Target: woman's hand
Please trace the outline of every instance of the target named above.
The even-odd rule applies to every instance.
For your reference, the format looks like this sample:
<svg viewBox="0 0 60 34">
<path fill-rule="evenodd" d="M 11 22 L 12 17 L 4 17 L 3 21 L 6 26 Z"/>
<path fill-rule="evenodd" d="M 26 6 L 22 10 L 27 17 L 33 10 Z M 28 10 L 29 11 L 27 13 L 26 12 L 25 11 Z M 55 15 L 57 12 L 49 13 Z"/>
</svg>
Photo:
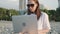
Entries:
<svg viewBox="0 0 60 34">
<path fill-rule="evenodd" d="M 28 34 L 28 32 L 19 32 L 19 34 Z"/>
<path fill-rule="evenodd" d="M 42 30 L 38 30 L 38 34 L 45 34 L 49 32 L 49 29 L 46 29 Z"/>
</svg>

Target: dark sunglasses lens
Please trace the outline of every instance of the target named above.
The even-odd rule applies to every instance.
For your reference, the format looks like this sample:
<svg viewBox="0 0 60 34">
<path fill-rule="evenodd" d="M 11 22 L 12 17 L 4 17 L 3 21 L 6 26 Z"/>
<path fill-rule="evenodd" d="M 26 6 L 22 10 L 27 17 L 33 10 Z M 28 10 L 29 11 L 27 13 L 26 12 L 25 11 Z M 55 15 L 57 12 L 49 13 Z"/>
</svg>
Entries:
<svg viewBox="0 0 60 34">
<path fill-rule="evenodd" d="M 29 6 L 34 7 L 34 4 L 27 4 L 28 7 L 31 7 Z"/>
<path fill-rule="evenodd" d="M 32 8 L 34 5 L 35 4 L 31 4 Z"/>
<path fill-rule="evenodd" d="M 27 8 L 28 7 L 31 5 L 27 4 Z"/>
</svg>

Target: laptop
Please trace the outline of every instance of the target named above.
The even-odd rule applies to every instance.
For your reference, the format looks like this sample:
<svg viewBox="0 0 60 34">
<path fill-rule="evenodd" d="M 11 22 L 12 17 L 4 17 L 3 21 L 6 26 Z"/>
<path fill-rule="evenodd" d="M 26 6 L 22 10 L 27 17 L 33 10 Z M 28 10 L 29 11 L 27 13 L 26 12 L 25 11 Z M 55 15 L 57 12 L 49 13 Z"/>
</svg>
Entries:
<svg viewBox="0 0 60 34">
<path fill-rule="evenodd" d="M 37 16 L 35 15 L 20 15 L 18 16 L 12 16 L 13 28 L 15 33 L 24 32 L 30 34 L 37 34 Z"/>
</svg>

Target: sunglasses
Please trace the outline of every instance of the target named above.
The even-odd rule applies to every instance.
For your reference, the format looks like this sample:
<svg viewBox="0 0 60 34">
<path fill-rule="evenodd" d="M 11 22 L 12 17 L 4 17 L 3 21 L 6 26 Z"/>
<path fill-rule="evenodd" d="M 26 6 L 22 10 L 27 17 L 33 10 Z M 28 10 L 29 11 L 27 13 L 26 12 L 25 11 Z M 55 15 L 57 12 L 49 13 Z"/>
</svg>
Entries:
<svg viewBox="0 0 60 34">
<path fill-rule="evenodd" d="M 34 7 L 34 4 L 27 4 L 27 7 Z"/>
</svg>

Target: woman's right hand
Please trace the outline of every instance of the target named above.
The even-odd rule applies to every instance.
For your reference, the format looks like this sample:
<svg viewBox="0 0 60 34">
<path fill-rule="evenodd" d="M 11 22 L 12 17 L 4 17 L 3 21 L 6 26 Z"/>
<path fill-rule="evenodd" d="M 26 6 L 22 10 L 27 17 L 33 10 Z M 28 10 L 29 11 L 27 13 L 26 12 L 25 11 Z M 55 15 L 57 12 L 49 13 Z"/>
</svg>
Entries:
<svg viewBox="0 0 60 34">
<path fill-rule="evenodd" d="M 19 32 L 19 34 L 28 34 L 28 32 Z"/>
<path fill-rule="evenodd" d="M 24 34 L 21 32 L 19 32 L 19 34 Z"/>
</svg>

